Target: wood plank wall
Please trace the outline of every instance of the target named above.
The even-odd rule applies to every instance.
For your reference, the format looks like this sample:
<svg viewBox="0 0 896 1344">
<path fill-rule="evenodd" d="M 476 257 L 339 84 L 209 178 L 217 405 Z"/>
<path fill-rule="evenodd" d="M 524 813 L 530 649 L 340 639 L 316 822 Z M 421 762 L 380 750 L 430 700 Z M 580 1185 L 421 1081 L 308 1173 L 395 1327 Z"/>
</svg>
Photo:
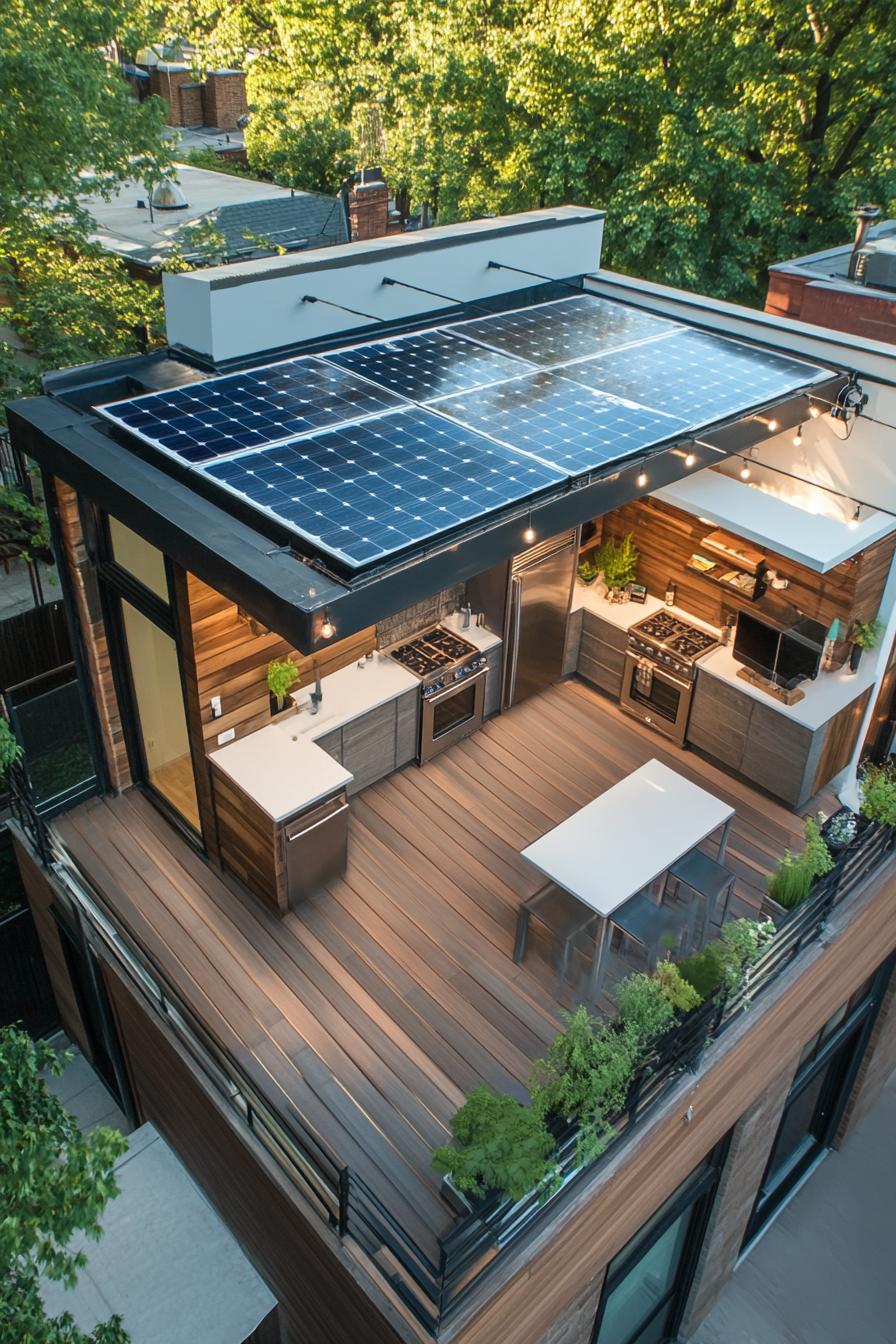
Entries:
<svg viewBox="0 0 896 1344">
<path fill-rule="evenodd" d="M 766 551 L 766 563 L 791 583 L 787 590 L 767 595 L 755 602 L 718 588 L 711 581 L 685 568 L 692 553 L 700 553 L 702 540 L 715 528 L 698 517 L 650 497 L 633 502 L 603 516 L 603 533 L 617 538 L 632 531 L 640 553 L 638 577 L 652 595 L 663 597 L 669 577 L 676 581 L 678 606 L 716 627 L 724 623 L 726 615 L 745 609 L 761 617 L 764 612 L 770 616 L 778 602 L 786 602 L 828 627 L 836 616 L 841 622 L 843 636 L 837 648 L 838 661 L 845 658 L 849 649 L 848 630 L 854 620 L 874 617 L 879 607 L 896 542 L 896 537 L 886 538 L 823 575 L 771 551 Z"/>
<path fill-rule="evenodd" d="M 186 574 L 186 608 L 188 622 L 182 618 L 184 647 L 189 647 L 202 734 L 206 752 L 216 750 L 218 734 L 232 728 L 240 738 L 270 723 L 269 697 L 266 682 L 268 661 L 294 656 L 303 685 L 307 686 L 314 680 L 312 661 L 316 661 L 323 677 L 348 665 L 376 646 L 376 629 L 372 626 L 345 640 L 336 642 L 313 658 L 295 652 L 286 641 L 274 632 L 256 634 L 238 614 L 237 606 L 192 574 Z M 209 703 L 214 695 L 221 695 L 223 714 L 214 720 Z"/>
<path fill-rule="evenodd" d="M 56 477 L 53 481 L 59 530 L 63 553 L 61 558 L 69 573 L 82 635 L 85 656 L 94 690 L 94 697 L 109 778 L 114 787 L 120 790 L 129 786 L 132 782 L 121 716 L 112 674 L 107 638 L 98 596 L 86 552 L 76 492 Z"/>
</svg>

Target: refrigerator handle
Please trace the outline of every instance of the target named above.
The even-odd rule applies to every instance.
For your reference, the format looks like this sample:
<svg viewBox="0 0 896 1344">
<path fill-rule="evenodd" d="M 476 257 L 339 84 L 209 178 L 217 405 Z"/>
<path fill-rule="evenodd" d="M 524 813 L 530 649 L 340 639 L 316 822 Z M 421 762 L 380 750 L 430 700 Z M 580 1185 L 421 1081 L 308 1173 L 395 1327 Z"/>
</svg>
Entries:
<svg viewBox="0 0 896 1344">
<path fill-rule="evenodd" d="M 512 705 L 516 687 L 517 669 L 519 653 L 519 643 L 522 589 L 522 579 L 518 576 L 512 576 L 511 581 L 511 622 L 510 657 L 506 682 L 506 689 L 503 709 L 507 709 Z"/>
</svg>

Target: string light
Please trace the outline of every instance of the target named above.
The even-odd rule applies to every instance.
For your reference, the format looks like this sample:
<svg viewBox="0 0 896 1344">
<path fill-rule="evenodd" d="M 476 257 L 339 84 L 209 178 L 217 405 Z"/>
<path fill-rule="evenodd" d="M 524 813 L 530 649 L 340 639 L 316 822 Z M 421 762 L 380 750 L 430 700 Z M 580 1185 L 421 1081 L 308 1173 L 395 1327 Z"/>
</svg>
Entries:
<svg viewBox="0 0 896 1344">
<path fill-rule="evenodd" d="M 858 527 L 860 522 L 860 506 L 856 504 L 855 510 L 848 522 L 848 528 L 855 531 Z"/>
<path fill-rule="evenodd" d="M 527 525 L 522 535 L 523 542 L 530 545 L 536 541 L 536 532 L 532 525 L 531 516 L 531 512 L 528 517 Z"/>
<path fill-rule="evenodd" d="M 636 485 L 640 490 L 646 487 L 649 479 L 647 473 L 642 469 L 636 478 Z"/>
<path fill-rule="evenodd" d="M 798 429 L 792 440 L 794 446 L 799 447 L 802 443 L 802 429 L 803 427 L 801 423 Z"/>
<path fill-rule="evenodd" d="M 751 474 L 751 470 L 749 465 L 745 460 L 739 474 L 741 479 L 745 481 L 749 480 Z"/>
<path fill-rule="evenodd" d="M 689 452 L 685 458 L 685 466 L 689 468 L 694 466 L 696 462 L 696 456 L 693 452 Z"/>
<path fill-rule="evenodd" d="M 331 639 L 335 633 L 335 627 L 329 617 L 326 608 L 324 614 L 324 620 L 321 627 L 321 636 L 325 639 Z"/>
<path fill-rule="evenodd" d="M 820 417 L 821 413 L 821 409 L 813 401 L 809 406 L 809 414 L 811 418 L 816 419 Z"/>
</svg>

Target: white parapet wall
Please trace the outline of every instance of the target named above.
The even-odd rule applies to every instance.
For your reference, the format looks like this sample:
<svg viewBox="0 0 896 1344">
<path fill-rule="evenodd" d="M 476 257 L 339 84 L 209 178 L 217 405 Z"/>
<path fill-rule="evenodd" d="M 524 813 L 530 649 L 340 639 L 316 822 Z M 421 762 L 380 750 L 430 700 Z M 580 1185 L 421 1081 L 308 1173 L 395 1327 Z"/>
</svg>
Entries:
<svg viewBox="0 0 896 1344">
<path fill-rule="evenodd" d="M 307 294 L 391 321 L 413 323 L 428 315 L 436 322 L 449 305 L 415 290 L 382 284 L 386 276 L 435 291 L 465 303 L 528 288 L 539 281 L 511 270 L 488 269 L 492 260 L 555 279 L 581 276 L 600 267 L 604 212 L 574 205 L 434 228 L 302 253 L 163 276 L 168 343 L 220 364 L 291 348 L 300 343 L 346 334 L 346 341 L 374 336 L 378 325 L 321 303 L 302 302 Z"/>
</svg>

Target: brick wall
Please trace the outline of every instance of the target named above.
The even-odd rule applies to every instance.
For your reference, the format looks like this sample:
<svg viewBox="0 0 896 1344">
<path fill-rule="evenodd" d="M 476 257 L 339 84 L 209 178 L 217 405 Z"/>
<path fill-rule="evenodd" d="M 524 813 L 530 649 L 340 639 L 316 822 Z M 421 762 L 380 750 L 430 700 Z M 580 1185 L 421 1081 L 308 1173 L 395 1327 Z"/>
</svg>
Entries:
<svg viewBox="0 0 896 1344">
<path fill-rule="evenodd" d="M 814 282 L 810 274 L 804 277 L 771 271 L 765 307 L 766 312 L 820 326 L 888 342 L 896 341 L 896 295 L 892 300 L 863 290 L 859 285 L 847 289 Z"/>
<path fill-rule="evenodd" d="M 458 584 L 397 613 L 376 625 L 377 644 L 378 648 L 386 648 L 408 638 L 425 628 L 434 625 L 453 612 L 464 602 L 465 585 Z"/>
<path fill-rule="evenodd" d="M 593 1337 L 594 1327 L 606 1271 L 602 1269 L 598 1274 L 561 1314 L 542 1337 L 538 1344 L 591 1344 Z"/>
<path fill-rule="evenodd" d="M 150 92 L 160 97 L 167 104 L 166 124 L 173 126 L 183 126 L 181 103 L 181 89 L 183 85 L 194 83 L 192 73 L 187 67 L 160 65 L 153 68 L 150 73 Z"/>
<path fill-rule="evenodd" d="M 208 72 L 203 89 L 203 106 L 204 124 L 225 131 L 236 130 L 239 118 L 247 113 L 246 78 L 243 71 L 228 70 Z"/>
<path fill-rule="evenodd" d="M 715 1304 L 726 1284 L 738 1258 L 745 1230 L 778 1128 L 797 1063 L 795 1057 L 791 1064 L 774 1080 L 735 1126 L 710 1217 L 680 1335 L 684 1341 L 693 1333 Z"/>
<path fill-rule="evenodd" d="M 203 122 L 203 84 L 195 81 L 181 85 L 180 90 L 181 124 L 186 127 L 201 126 Z"/>
</svg>

